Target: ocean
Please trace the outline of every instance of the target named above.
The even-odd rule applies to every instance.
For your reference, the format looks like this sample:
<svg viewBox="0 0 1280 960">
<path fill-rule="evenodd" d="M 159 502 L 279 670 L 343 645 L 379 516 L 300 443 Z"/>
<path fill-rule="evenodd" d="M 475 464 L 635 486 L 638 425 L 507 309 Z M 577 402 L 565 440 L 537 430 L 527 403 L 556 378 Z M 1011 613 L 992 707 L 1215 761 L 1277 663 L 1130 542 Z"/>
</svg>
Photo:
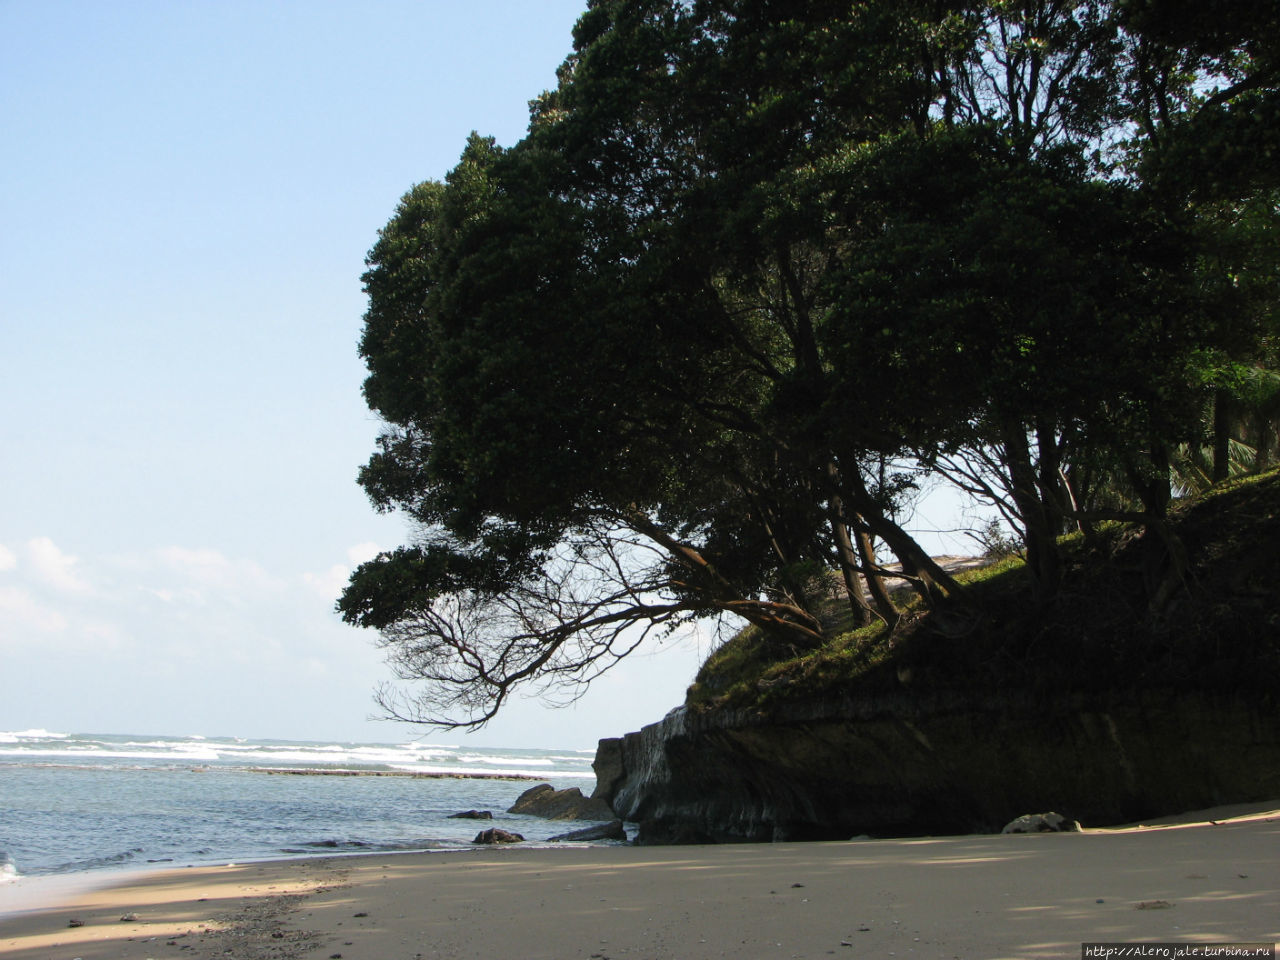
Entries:
<svg viewBox="0 0 1280 960">
<path fill-rule="evenodd" d="M 550 821 L 505 813 L 521 792 L 540 782 L 592 792 L 594 751 L 480 748 L 409 741 L 397 744 L 84 734 L 29 730 L 0 733 L 0 907 L 3 911 L 6 884 L 29 877 L 77 874 L 131 866 L 172 866 L 364 852 L 469 849 L 478 830 L 495 825 L 521 834 L 534 844 L 587 824 Z M 449 815 L 467 810 L 490 810 L 494 820 L 453 819 Z"/>
</svg>

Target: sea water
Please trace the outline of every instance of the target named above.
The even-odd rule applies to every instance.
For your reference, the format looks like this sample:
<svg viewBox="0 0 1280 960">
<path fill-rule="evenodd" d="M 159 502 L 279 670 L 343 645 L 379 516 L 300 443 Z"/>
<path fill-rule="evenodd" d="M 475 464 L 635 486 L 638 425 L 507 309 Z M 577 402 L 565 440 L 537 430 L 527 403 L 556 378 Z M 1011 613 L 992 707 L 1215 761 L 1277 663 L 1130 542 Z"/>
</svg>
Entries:
<svg viewBox="0 0 1280 960">
<path fill-rule="evenodd" d="M 475 748 L 412 742 L 396 744 L 246 740 L 226 738 L 68 734 L 31 730 L 0 733 L 0 909 L 7 880 L 152 864 L 168 866 L 342 853 L 470 848 L 477 831 L 493 825 L 517 832 L 535 844 L 579 826 L 505 813 L 521 792 L 538 782 L 592 792 L 594 751 Z M 451 818 L 451 814 L 472 810 L 491 810 L 493 821 Z"/>
</svg>

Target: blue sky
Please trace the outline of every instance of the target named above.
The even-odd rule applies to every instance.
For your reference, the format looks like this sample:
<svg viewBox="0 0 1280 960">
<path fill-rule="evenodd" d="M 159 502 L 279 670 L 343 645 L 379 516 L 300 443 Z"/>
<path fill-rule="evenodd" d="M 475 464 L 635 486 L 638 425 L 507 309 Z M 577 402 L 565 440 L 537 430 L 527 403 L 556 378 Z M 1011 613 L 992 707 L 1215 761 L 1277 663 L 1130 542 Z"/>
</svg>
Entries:
<svg viewBox="0 0 1280 960">
<path fill-rule="evenodd" d="M 339 623 L 331 604 L 353 565 L 405 538 L 400 520 L 374 515 L 353 479 L 379 429 L 358 393 L 364 372 L 355 349 L 365 304 L 359 281 L 364 255 L 410 184 L 444 177 L 473 129 L 511 145 L 524 133 L 528 101 L 552 84 L 585 0 L 365 2 L 0 0 L 0 477 L 0 731 L 38 727 L 65 731 L 398 740 L 424 731 L 369 721 L 372 688 L 388 675 L 369 636 Z M 709 642 L 692 638 L 621 667 L 572 710 L 522 702 L 469 742 L 508 746 L 585 746 L 657 719 L 679 700 Z"/>
</svg>

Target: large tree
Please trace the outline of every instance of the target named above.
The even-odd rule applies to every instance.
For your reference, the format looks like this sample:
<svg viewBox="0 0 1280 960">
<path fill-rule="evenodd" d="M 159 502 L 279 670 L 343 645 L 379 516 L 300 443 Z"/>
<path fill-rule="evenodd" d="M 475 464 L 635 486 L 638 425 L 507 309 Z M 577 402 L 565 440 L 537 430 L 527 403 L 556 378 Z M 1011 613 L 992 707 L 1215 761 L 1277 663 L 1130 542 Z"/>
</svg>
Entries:
<svg viewBox="0 0 1280 960">
<path fill-rule="evenodd" d="M 1168 492 L 1167 451 L 1196 417 L 1194 360 L 1221 341 L 1184 269 L 1196 255 L 1180 207 L 1115 174 L 1143 75 L 1127 57 L 1137 42 L 1109 2 L 777 4 L 766 0 L 599 0 L 581 18 L 557 88 L 534 101 L 528 136 L 509 150 L 474 135 L 448 179 L 410 190 L 368 257 L 365 396 L 389 427 L 360 479 L 379 508 L 405 510 L 419 532 L 415 543 L 361 566 L 339 605 L 348 621 L 380 629 L 404 677 L 426 680 L 421 700 L 389 708 L 440 723 L 483 723 L 521 682 L 585 681 L 630 651 L 645 632 L 716 614 L 745 618 L 781 647 L 806 648 L 825 642 L 833 580 L 842 584 L 853 622 L 898 618 L 877 544 L 886 545 L 926 604 L 945 602 L 958 588 L 896 520 L 915 473 L 935 470 L 1003 505 L 1020 529 L 1046 596 L 1057 583 L 1055 535 L 1082 512 L 1069 480 L 1078 463 L 1118 463 L 1157 520 Z"/>
</svg>

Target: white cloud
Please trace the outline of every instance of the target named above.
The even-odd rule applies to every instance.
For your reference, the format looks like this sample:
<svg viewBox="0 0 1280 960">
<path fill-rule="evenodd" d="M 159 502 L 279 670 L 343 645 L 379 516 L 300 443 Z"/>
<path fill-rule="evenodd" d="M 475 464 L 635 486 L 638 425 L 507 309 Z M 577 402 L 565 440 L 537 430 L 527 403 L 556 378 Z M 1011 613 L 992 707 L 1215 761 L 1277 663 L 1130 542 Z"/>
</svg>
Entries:
<svg viewBox="0 0 1280 960">
<path fill-rule="evenodd" d="M 348 564 L 335 564 L 322 573 L 303 573 L 303 580 L 315 593 L 327 599 L 335 601 L 346 586 L 355 567 L 377 556 L 381 550 L 377 544 L 371 541 L 357 544 L 347 549 L 346 553 Z"/>
<path fill-rule="evenodd" d="M 231 561 L 219 551 L 208 548 L 198 548 L 194 549 L 176 546 L 159 549 L 159 555 L 166 565 L 183 575 L 202 582 L 220 582 L 225 580 L 232 568 Z"/>
<path fill-rule="evenodd" d="M 13 626 L 25 627 L 40 633 L 54 633 L 65 629 L 67 621 L 63 615 L 42 605 L 34 599 L 27 590 L 17 587 L 0 587 L 0 620 L 5 624 L 4 633 L 0 635 L 4 639 L 18 639 L 16 633 L 10 636 Z"/>
<path fill-rule="evenodd" d="M 350 576 L 351 570 L 344 565 L 338 564 L 319 574 L 309 573 L 303 573 L 303 580 L 314 592 L 328 600 L 336 600 L 346 584 Z"/>
<path fill-rule="evenodd" d="M 1 543 L 0 545 L 0 572 L 12 570 L 16 568 L 17 564 L 17 558 L 15 554 Z"/>
<path fill-rule="evenodd" d="M 27 542 L 27 553 L 38 576 L 47 584 L 62 592 L 84 594 L 91 592 L 89 584 L 79 576 L 76 570 L 79 558 L 63 553 L 49 537 L 38 537 Z"/>
<path fill-rule="evenodd" d="M 156 572 L 163 578 L 167 575 L 171 583 L 153 583 L 151 591 L 162 599 L 173 601 L 205 602 L 236 606 L 251 604 L 280 591 L 284 582 L 270 575 L 255 561 L 241 558 L 232 558 L 215 549 L 172 546 L 156 550 L 162 569 Z"/>
<path fill-rule="evenodd" d="M 353 546 L 348 549 L 347 554 L 348 561 L 353 568 L 376 557 L 380 551 L 379 546 L 373 542 L 364 542 Z"/>
<path fill-rule="evenodd" d="M 99 622 L 86 624 L 80 629 L 84 642 L 99 654 L 108 653 L 118 653 L 130 647 L 129 639 L 121 627 L 112 623 Z"/>
</svg>

